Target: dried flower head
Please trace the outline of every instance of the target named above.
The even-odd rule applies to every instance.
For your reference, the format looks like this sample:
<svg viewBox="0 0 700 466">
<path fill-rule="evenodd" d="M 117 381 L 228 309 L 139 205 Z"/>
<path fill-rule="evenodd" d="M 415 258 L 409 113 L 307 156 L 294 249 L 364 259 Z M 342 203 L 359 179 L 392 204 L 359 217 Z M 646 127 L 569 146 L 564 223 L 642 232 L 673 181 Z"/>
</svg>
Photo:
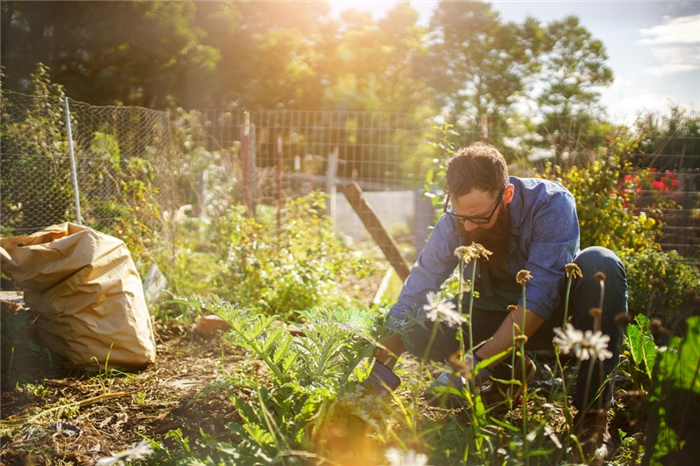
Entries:
<svg viewBox="0 0 700 466">
<path fill-rule="evenodd" d="M 602 309 L 600 308 L 594 307 L 589 310 L 589 314 L 592 318 L 596 318 L 601 316 L 602 314 Z"/>
<path fill-rule="evenodd" d="M 533 278 L 529 271 L 527 270 L 521 270 L 517 273 L 516 277 L 516 281 L 522 286 L 524 286 L 526 282 L 532 279 Z"/>
<path fill-rule="evenodd" d="M 424 305 L 424 309 L 426 312 L 426 318 L 434 322 L 437 321 L 446 323 L 449 327 L 460 325 L 466 322 L 466 318 L 462 316 L 459 312 L 455 310 L 455 304 L 449 301 L 436 301 L 434 292 L 429 292 L 427 295 L 428 304 Z"/>
<path fill-rule="evenodd" d="M 651 282 L 652 288 L 656 289 L 660 291 L 663 291 L 665 287 L 665 283 L 662 279 L 658 278 L 654 278 Z"/>
<path fill-rule="evenodd" d="M 147 456 L 153 453 L 149 443 L 147 440 L 142 440 L 138 445 L 131 449 L 118 453 L 112 453 L 112 456 L 103 458 L 96 462 L 96 466 L 108 466 L 118 464 L 123 465 L 127 462 L 143 459 Z"/>
<path fill-rule="evenodd" d="M 488 250 L 482 245 L 478 243 L 473 243 L 469 246 L 461 246 L 455 249 L 454 255 L 466 263 L 468 263 L 475 259 L 481 257 L 488 260 L 490 255 L 492 255 L 492 252 Z"/>
<path fill-rule="evenodd" d="M 620 313 L 615 316 L 615 321 L 623 330 L 624 331 L 631 321 L 631 319 L 627 313 Z"/>
<path fill-rule="evenodd" d="M 649 325 L 650 332 L 654 338 L 658 338 L 662 333 L 663 329 L 663 325 L 661 321 L 657 318 L 653 318 L 655 319 L 652 319 Z"/>
<path fill-rule="evenodd" d="M 513 304 L 511 304 L 507 306 L 507 310 L 511 312 L 515 311 L 517 310 L 517 306 Z"/>
<path fill-rule="evenodd" d="M 607 349 L 610 337 L 604 334 L 600 331 L 593 332 L 589 329 L 585 333 L 574 328 L 572 324 L 567 324 L 566 329 L 557 328 L 553 329 L 556 335 L 552 341 L 558 345 L 562 352 L 567 353 L 573 351 L 579 360 L 598 359 L 602 361 L 612 357 L 612 353 Z"/>
<path fill-rule="evenodd" d="M 565 265 L 566 275 L 567 278 L 571 276 L 574 278 L 582 278 L 583 276 L 582 272 L 578 265 L 574 263 L 569 263 Z"/>
<path fill-rule="evenodd" d="M 516 335 L 514 339 L 514 343 L 517 347 L 518 346 L 521 344 L 526 344 L 528 340 L 528 337 L 525 335 Z"/>
<path fill-rule="evenodd" d="M 427 466 L 428 458 L 424 453 L 417 453 L 411 449 L 411 450 L 405 452 L 395 448 L 390 448 L 385 452 L 385 457 L 388 462 L 389 466 Z"/>
<path fill-rule="evenodd" d="M 604 273 L 599 271 L 594 275 L 594 279 L 600 282 L 604 282 L 606 279 L 606 277 Z"/>
</svg>

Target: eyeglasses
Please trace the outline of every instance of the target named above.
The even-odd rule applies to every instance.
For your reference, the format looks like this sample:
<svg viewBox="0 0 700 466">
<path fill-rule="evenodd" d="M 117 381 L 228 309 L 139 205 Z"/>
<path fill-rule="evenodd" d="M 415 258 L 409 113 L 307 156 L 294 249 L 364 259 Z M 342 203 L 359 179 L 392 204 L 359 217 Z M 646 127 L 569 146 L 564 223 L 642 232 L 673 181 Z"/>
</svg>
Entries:
<svg viewBox="0 0 700 466">
<path fill-rule="evenodd" d="M 508 183 L 502 189 L 498 196 L 498 199 L 490 214 L 486 217 L 473 217 L 463 216 L 459 215 L 452 211 L 448 211 L 448 207 L 450 199 L 450 195 L 448 194 L 445 201 L 444 208 L 444 213 L 462 223 L 468 221 L 472 223 L 481 225 L 488 224 L 499 206 Z"/>
</svg>

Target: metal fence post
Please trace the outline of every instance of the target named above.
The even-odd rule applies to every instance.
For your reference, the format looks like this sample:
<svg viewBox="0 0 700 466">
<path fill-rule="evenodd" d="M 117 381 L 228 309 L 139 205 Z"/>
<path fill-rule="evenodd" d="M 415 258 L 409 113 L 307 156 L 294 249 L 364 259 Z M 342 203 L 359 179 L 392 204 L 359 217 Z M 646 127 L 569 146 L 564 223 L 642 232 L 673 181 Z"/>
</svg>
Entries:
<svg viewBox="0 0 700 466">
<path fill-rule="evenodd" d="M 283 152 L 282 135 L 278 133 L 277 142 L 277 175 L 276 179 L 277 209 L 277 225 L 278 235 L 281 231 L 281 221 L 282 199 L 282 172 Z"/>
<path fill-rule="evenodd" d="M 246 206 L 248 215 L 250 214 L 248 201 L 249 177 L 248 169 L 249 155 L 250 120 L 248 112 L 244 112 L 244 122 L 240 158 L 242 165 L 242 203 Z"/>
<path fill-rule="evenodd" d="M 82 221 L 80 205 L 78 181 L 77 180 L 77 173 L 75 160 L 71 127 L 69 105 L 68 98 L 64 96 L 64 105 L 66 124 L 68 142 L 70 161 L 72 176 L 72 181 L 74 192 L 74 198 L 76 213 L 76 222 L 78 225 L 82 225 Z"/>
<path fill-rule="evenodd" d="M 339 150 L 338 146 L 335 146 L 333 152 L 330 154 L 328 164 L 327 170 L 326 185 L 327 183 L 326 189 L 329 195 L 329 198 L 327 210 L 329 216 L 335 220 L 336 214 L 336 178 L 339 154 Z"/>
</svg>

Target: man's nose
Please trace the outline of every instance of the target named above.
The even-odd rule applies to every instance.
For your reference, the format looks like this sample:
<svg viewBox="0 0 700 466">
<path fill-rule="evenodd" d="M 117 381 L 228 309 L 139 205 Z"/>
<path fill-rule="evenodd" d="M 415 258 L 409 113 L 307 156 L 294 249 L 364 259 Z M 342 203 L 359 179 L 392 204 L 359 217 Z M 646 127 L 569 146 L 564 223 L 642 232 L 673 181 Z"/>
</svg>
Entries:
<svg viewBox="0 0 700 466">
<path fill-rule="evenodd" d="M 468 220 L 463 221 L 463 225 L 466 231 L 469 232 L 470 232 L 478 228 L 479 228 L 479 224 L 474 223 Z"/>
</svg>

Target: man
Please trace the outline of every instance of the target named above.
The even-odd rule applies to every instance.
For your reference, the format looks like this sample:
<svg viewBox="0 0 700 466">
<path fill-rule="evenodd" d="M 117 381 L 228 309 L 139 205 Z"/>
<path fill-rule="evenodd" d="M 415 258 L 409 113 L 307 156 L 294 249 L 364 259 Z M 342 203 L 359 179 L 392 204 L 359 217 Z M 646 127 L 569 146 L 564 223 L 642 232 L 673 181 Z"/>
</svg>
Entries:
<svg viewBox="0 0 700 466">
<path fill-rule="evenodd" d="M 444 214 L 439 220 L 405 283 L 397 302 L 389 311 L 389 319 L 403 320 L 410 311 L 424 308 L 428 292 L 437 292 L 458 265 L 459 259 L 453 254 L 456 248 L 478 242 L 493 253 L 489 260 L 472 261 L 465 269 L 464 277 L 471 277 L 471 267 L 476 266 L 475 294 L 472 315 L 471 329 L 475 351 L 469 362 L 473 365 L 514 347 L 513 336 L 518 334 L 524 318 L 524 335 L 528 336 L 526 350 L 552 349 L 553 329 L 564 326 L 566 265 L 573 262 L 581 269 L 583 276 L 572 282 L 569 312 L 576 330 L 594 330 L 594 324 L 610 338 L 608 349 L 613 355 L 592 371 L 592 379 L 586 388 L 591 360 L 583 361 L 578 376 L 574 406 L 579 410 L 575 422 L 585 455 L 609 453 L 606 411 L 613 401 L 612 381 L 619 359 L 622 332 L 615 322 L 615 315 L 627 312 L 626 278 L 624 268 L 617 256 L 607 249 L 594 247 L 579 252 L 579 228 L 573 195 L 560 184 L 546 180 L 509 177 L 505 159 L 493 145 L 476 143 L 459 151 L 448 165 L 447 178 L 448 195 Z M 458 350 L 457 330 L 440 324 L 437 338 L 431 338 L 434 324 L 428 321 L 422 325 L 415 325 L 407 332 L 390 336 L 376 356 L 372 372 L 363 385 L 372 389 L 394 389 L 401 383 L 392 370 L 401 354 L 407 351 L 423 359 L 429 342 L 434 340 L 427 353 L 430 360 L 443 361 Z M 492 374 L 501 379 L 510 378 L 511 370 L 498 360 L 477 376 L 477 383 L 487 382 Z M 532 277 L 526 287 L 526 309 L 522 308 L 522 288 L 514 279 L 519 270 L 528 270 Z M 445 372 L 432 385 L 461 384 L 460 379 Z M 602 314 L 589 311 L 600 308 L 602 278 L 604 273 L 605 286 Z M 464 293 L 461 312 L 468 312 L 469 293 Z M 534 374 L 534 365 L 528 360 L 528 379 Z"/>
</svg>

